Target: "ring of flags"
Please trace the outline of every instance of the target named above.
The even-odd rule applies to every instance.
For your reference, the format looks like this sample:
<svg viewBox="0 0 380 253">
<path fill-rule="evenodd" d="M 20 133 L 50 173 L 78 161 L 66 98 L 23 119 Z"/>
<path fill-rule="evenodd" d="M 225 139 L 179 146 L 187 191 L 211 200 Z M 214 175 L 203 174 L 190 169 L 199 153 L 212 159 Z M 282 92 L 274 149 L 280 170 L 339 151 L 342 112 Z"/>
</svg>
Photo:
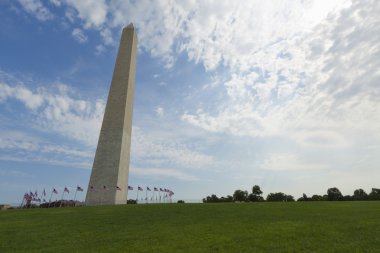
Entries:
<svg viewBox="0 0 380 253">
<path fill-rule="evenodd" d="M 39 197 L 38 193 L 36 189 L 35 192 L 30 191 L 29 193 L 27 192 L 24 194 L 23 199 L 21 205 L 22 206 L 25 204 L 27 207 L 37 203 L 41 205 L 41 203 L 49 203 L 49 207 L 52 200 L 53 194 L 58 194 L 58 190 L 56 188 L 52 188 L 52 190 L 50 194 L 50 197 L 47 202 L 46 198 L 47 194 L 45 188 L 44 188 Z M 70 194 L 70 192 L 69 188 L 65 186 L 63 192 L 62 190 L 61 204 L 64 199 L 63 198 L 65 193 Z M 82 187 L 78 186 L 77 185 L 75 192 L 74 203 L 76 200 L 76 196 L 77 192 L 82 192 L 84 191 Z"/>
<path fill-rule="evenodd" d="M 171 197 L 175 194 L 172 190 L 164 188 L 150 187 L 146 186 L 145 189 L 146 195 L 145 199 L 147 204 L 149 199 L 154 202 L 159 202 L 167 200 L 171 202 Z M 21 206 L 25 203 L 26 206 L 31 206 L 31 204 L 38 202 L 39 204 L 48 202 L 50 203 L 54 194 L 58 194 L 58 190 L 55 188 L 53 188 L 50 195 L 49 201 L 46 201 L 47 194 L 45 188 L 39 197 L 36 189 L 35 192 L 30 191 L 25 193 L 22 202 Z M 123 191 L 119 186 L 109 187 L 104 185 L 98 188 L 102 190 L 109 191 L 112 187 L 118 191 Z M 65 186 L 62 192 L 62 196 L 61 198 L 62 202 L 65 193 L 70 194 L 69 188 Z M 84 190 L 81 186 L 77 186 L 75 191 L 75 195 L 74 199 L 76 199 L 77 192 L 83 192 Z M 144 191 L 144 188 L 140 186 L 137 186 L 137 196 L 136 200 L 138 203 L 138 194 L 140 191 Z M 135 187 L 128 185 L 128 191 L 133 191 Z M 97 189 L 93 186 L 89 186 L 89 191 L 94 191 Z M 151 192 L 152 196 L 148 199 L 148 192 Z M 140 199 L 143 200 L 143 198 Z"/>
</svg>

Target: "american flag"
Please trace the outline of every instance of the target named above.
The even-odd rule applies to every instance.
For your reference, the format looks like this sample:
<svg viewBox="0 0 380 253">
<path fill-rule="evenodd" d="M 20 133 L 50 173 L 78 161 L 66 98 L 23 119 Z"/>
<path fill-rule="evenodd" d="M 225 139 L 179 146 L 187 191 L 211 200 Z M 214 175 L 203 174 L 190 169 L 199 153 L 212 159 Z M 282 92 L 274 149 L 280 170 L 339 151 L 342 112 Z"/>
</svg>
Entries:
<svg viewBox="0 0 380 253">
<path fill-rule="evenodd" d="M 160 191 L 163 192 L 163 190 L 164 189 L 160 188 Z"/>
<path fill-rule="evenodd" d="M 67 187 L 64 188 L 64 192 L 70 193 L 69 192 L 69 191 Z"/>
<path fill-rule="evenodd" d="M 128 186 L 128 190 L 133 190 L 133 187 L 132 186 Z"/>
<path fill-rule="evenodd" d="M 46 192 L 44 188 L 43 191 L 42 195 L 45 196 L 46 196 Z"/>
<path fill-rule="evenodd" d="M 143 188 L 139 186 L 138 185 L 138 190 L 141 191 L 143 191 Z"/>
<path fill-rule="evenodd" d="M 83 192 L 83 188 L 82 188 L 78 186 L 77 187 L 77 191 L 79 191 Z"/>
<path fill-rule="evenodd" d="M 174 196 L 174 192 L 170 190 L 169 193 L 170 198 L 173 194 Z"/>
<path fill-rule="evenodd" d="M 58 194 L 57 190 L 54 188 L 53 191 L 53 193 Z"/>
<path fill-rule="evenodd" d="M 35 192 L 34 196 L 36 196 L 37 198 L 38 193 L 37 195 L 37 190 L 35 190 Z"/>
<path fill-rule="evenodd" d="M 154 187 L 154 191 L 158 191 L 158 188 L 156 187 Z"/>
<path fill-rule="evenodd" d="M 32 200 L 32 196 L 27 193 L 26 194 L 25 192 L 24 197 L 26 201 L 31 201 Z"/>
<path fill-rule="evenodd" d="M 121 188 L 117 186 L 116 185 L 116 189 L 120 191 L 121 191 Z"/>
<path fill-rule="evenodd" d="M 147 186 L 147 191 L 151 191 L 152 190 L 148 187 Z"/>
</svg>

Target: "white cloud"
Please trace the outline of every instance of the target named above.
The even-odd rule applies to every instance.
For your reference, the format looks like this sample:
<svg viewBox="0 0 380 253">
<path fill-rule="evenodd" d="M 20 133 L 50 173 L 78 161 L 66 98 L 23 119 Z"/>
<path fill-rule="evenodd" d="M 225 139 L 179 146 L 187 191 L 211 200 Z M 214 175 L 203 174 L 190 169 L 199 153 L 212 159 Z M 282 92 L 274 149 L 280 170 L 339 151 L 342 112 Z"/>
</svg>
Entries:
<svg viewBox="0 0 380 253">
<path fill-rule="evenodd" d="M 61 1 L 59 0 L 50 0 L 50 2 L 56 6 L 59 6 L 57 7 L 61 6 Z"/>
<path fill-rule="evenodd" d="M 115 45 L 112 30 L 119 29 L 133 21 L 137 27 L 139 34 L 139 47 L 149 52 L 153 56 L 163 60 L 166 67 L 171 68 L 176 60 L 176 55 L 184 53 L 194 62 L 203 64 L 207 70 L 213 70 L 222 64 L 234 70 L 245 71 L 250 70 L 260 62 L 257 53 L 265 47 L 281 40 L 287 40 L 309 31 L 315 25 L 325 18 L 330 11 L 342 8 L 351 2 L 347 0 L 331 1 L 309 1 L 305 2 L 285 1 L 279 2 L 245 1 L 236 1 L 232 2 L 227 0 L 215 2 L 211 1 L 196 2 L 192 1 L 182 1 L 178 2 L 170 0 L 158 1 L 132 1 L 116 0 L 107 2 L 103 0 L 90 0 L 86 1 L 64 0 L 66 11 L 72 21 L 76 15 L 83 22 L 86 29 L 92 28 L 98 30 L 103 39 L 104 45 Z M 69 10 L 75 10 L 76 14 L 74 14 Z"/>
<path fill-rule="evenodd" d="M 375 67 L 380 65 L 380 47 L 378 46 L 380 21 L 376 14 L 380 7 L 372 1 L 355 1 L 349 8 L 330 15 L 326 21 L 304 35 L 270 44 L 259 50 L 246 61 L 248 68 L 241 64 L 239 69 L 244 71 L 233 74 L 225 84 L 226 95 L 216 109 L 217 113 L 212 114 L 200 108 L 195 112 L 183 113 L 182 120 L 209 131 L 257 137 L 273 136 L 294 137 L 297 142 L 304 146 L 329 146 L 348 147 L 365 132 L 378 137 L 377 130 L 380 126 L 380 103 L 379 74 Z"/>
<path fill-rule="evenodd" d="M 12 131 L 9 131 L 5 132 L 0 132 L 0 149 L 17 149 L 33 151 L 37 150 L 39 146 L 36 142 L 37 140 L 25 134 L 26 133 Z"/>
<path fill-rule="evenodd" d="M 33 125 L 45 131 L 58 133 L 81 142 L 86 145 L 92 146 L 96 144 L 105 106 L 104 101 L 98 100 L 94 102 L 82 100 L 71 95 L 69 87 L 63 84 L 55 85 L 56 89 L 47 90 L 46 88 L 41 87 L 35 91 L 20 85 L 16 86 L 12 86 L 4 83 L 0 83 L 0 94 L 4 94 L 0 98 L 0 102 L 5 103 L 7 99 L 16 99 L 23 103 L 27 108 L 32 110 L 33 117 L 30 120 Z M 19 79 L 16 83 L 22 83 Z"/>
<path fill-rule="evenodd" d="M 91 169 L 92 163 L 83 160 L 73 161 L 65 159 L 57 159 L 51 158 L 45 155 L 46 156 L 36 156 L 32 154 L 26 154 L 26 152 L 23 156 L 19 155 L 19 156 L 13 154 L 7 155 L 0 155 L 0 160 L 7 161 L 21 162 L 45 164 L 53 165 L 58 166 L 62 166 L 76 168 L 87 169 Z"/>
<path fill-rule="evenodd" d="M 297 157 L 296 155 L 287 153 L 280 153 L 276 154 L 270 154 L 268 158 L 264 159 L 265 160 L 261 163 L 260 168 L 266 170 L 286 171 L 299 170 L 316 170 L 327 169 L 328 167 L 327 165 L 323 164 L 308 162 L 302 160 Z"/>
<path fill-rule="evenodd" d="M 0 102 L 4 102 L 4 101 L 9 98 L 8 97 L 12 96 L 13 92 L 13 88 L 3 83 L 0 83 Z"/>
<path fill-rule="evenodd" d="M 105 103 L 103 101 L 99 100 L 94 103 L 87 102 L 79 99 L 74 99 L 64 94 L 57 95 L 46 95 L 47 105 L 43 110 L 39 122 L 40 127 L 44 129 L 57 132 L 63 135 L 80 141 L 85 144 L 92 146 L 97 143 L 97 138 L 103 116 Z"/>
<path fill-rule="evenodd" d="M 0 131 L 0 148 L 2 155 L 0 159 L 4 160 L 21 161 L 29 161 L 42 162 L 50 164 L 61 164 L 73 166 L 77 166 L 89 168 L 93 158 L 93 151 L 87 149 L 89 148 L 81 149 L 75 147 L 58 144 L 44 140 L 44 137 L 34 136 L 22 131 Z"/>
<path fill-rule="evenodd" d="M 75 40 L 82 44 L 86 42 L 87 42 L 88 38 L 87 37 L 84 33 L 83 30 L 82 30 L 78 28 L 74 28 L 72 32 L 72 36 L 73 36 Z"/>
<path fill-rule="evenodd" d="M 19 0 L 20 3 L 25 10 L 27 12 L 35 16 L 38 20 L 42 21 L 46 21 L 54 18 L 54 16 L 43 4 L 40 0 Z"/>
<path fill-rule="evenodd" d="M 347 148 L 350 146 L 348 142 L 345 138 L 341 133 L 330 130 L 321 130 L 317 128 L 316 129 L 304 130 L 294 133 L 293 137 L 299 145 L 304 147 L 323 148 Z"/>
<path fill-rule="evenodd" d="M 190 174 L 179 171 L 174 169 L 156 168 L 140 168 L 132 167 L 131 170 L 131 174 L 148 177 L 148 178 L 157 177 L 157 176 L 162 177 L 172 177 L 182 181 L 194 181 L 198 180 L 198 178 Z"/>
<path fill-rule="evenodd" d="M 147 165 L 156 166 L 172 166 L 174 165 L 183 169 L 194 169 L 205 168 L 213 165 L 215 162 L 213 157 L 194 150 L 177 140 L 163 137 L 156 137 L 144 132 L 138 127 L 133 127 L 132 150 L 132 155 L 136 164 L 142 162 Z"/>
<path fill-rule="evenodd" d="M 34 93 L 25 87 L 20 85 L 18 86 L 13 87 L 6 85 L 8 84 L 0 83 L 0 102 L 5 100 L 8 98 L 12 97 L 18 100 L 23 103 L 29 108 L 34 110 L 38 108 L 42 105 L 43 101 L 43 97 L 39 94 L 38 93 Z"/>
<path fill-rule="evenodd" d="M 155 110 L 156 114 L 160 117 L 164 116 L 164 108 L 160 106 L 157 106 Z"/>
<path fill-rule="evenodd" d="M 100 34 L 102 37 L 105 45 L 115 45 L 115 40 L 114 42 L 112 31 L 110 29 L 106 28 L 105 28 L 100 31 Z"/>
<path fill-rule="evenodd" d="M 106 50 L 105 46 L 104 46 L 100 44 L 95 47 L 96 51 L 97 56 L 98 55 L 103 54 Z"/>
<path fill-rule="evenodd" d="M 0 168 L 0 176 L 11 176 L 19 178 L 20 177 L 31 177 L 31 175 L 27 173 L 20 171 L 12 169 L 6 169 Z"/>
<path fill-rule="evenodd" d="M 68 0 L 64 0 L 66 4 L 73 7 L 77 12 L 80 19 L 82 19 L 85 23 L 85 28 L 98 28 L 102 26 L 107 19 L 107 14 L 108 8 L 104 0 L 88 0 L 84 1 Z"/>
</svg>

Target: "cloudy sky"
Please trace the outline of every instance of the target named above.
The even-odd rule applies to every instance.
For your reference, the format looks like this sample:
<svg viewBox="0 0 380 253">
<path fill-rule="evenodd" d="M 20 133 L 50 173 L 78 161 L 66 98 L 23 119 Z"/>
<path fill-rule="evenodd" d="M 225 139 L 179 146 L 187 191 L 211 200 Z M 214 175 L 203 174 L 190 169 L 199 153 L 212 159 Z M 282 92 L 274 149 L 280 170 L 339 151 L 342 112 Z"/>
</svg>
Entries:
<svg viewBox="0 0 380 253">
<path fill-rule="evenodd" d="M 337 187 L 345 194 L 352 194 L 354 189 L 363 188 L 367 191 L 380 185 L 380 6 L 378 0 L 220 1 L 195 1 L 57 0 L 1 0 L 0 8 L 0 202 L 18 203 L 25 191 L 57 188 L 60 192 L 65 185 L 73 189 L 78 185 L 87 188 L 122 27 L 133 21 L 139 37 L 133 124 L 131 164 L 129 184 L 170 188 L 178 199 L 195 200 L 214 193 L 218 195 L 232 194 L 235 189 L 249 190 L 255 184 L 260 185 L 265 194 L 280 191 L 294 196 L 324 194 L 329 187 Z M 81 193 L 78 199 L 83 199 L 85 194 Z"/>
</svg>

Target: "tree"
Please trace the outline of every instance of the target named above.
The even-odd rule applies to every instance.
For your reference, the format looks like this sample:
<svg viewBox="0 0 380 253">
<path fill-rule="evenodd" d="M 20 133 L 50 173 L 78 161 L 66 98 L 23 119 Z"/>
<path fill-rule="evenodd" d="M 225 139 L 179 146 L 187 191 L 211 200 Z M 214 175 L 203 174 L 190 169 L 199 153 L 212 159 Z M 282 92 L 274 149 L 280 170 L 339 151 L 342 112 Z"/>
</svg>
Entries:
<svg viewBox="0 0 380 253">
<path fill-rule="evenodd" d="M 229 195 L 226 196 L 228 197 L 222 197 L 218 200 L 221 202 L 233 202 L 233 197 Z"/>
<path fill-rule="evenodd" d="M 353 197 L 354 196 L 347 195 L 343 196 L 343 199 L 341 200 L 346 201 L 350 201 L 354 200 Z"/>
<path fill-rule="evenodd" d="M 358 189 L 354 191 L 353 200 L 367 200 L 368 198 L 368 196 L 366 192 L 362 189 Z"/>
<path fill-rule="evenodd" d="M 248 200 L 252 202 L 262 201 L 264 200 L 261 196 L 262 192 L 259 186 L 258 185 L 254 185 L 252 188 L 252 193 L 248 195 Z"/>
<path fill-rule="evenodd" d="M 252 188 L 252 194 L 259 196 L 263 193 L 258 185 L 254 185 Z"/>
<path fill-rule="evenodd" d="M 212 196 L 208 196 L 205 198 L 203 200 L 204 203 L 215 203 L 219 202 L 219 198 L 214 194 L 210 195 Z"/>
<path fill-rule="evenodd" d="M 339 189 L 335 187 L 331 188 L 330 187 L 327 191 L 327 197 L 329 201 L 334 201 L 343 200 L 343 196 Z"/>
<path fill-rule="evenodd" d="M 233 200 L 235 201 L 244 202 L 248 200 L 248 193 L 247 191 L 237 190 L 236 190 L 233 195 Z"/>
<path fill-rule="evenodd" d="M 255 202 L 264 201 L 263 197 L 256 195 L 251 193 L 251 194 L 248 195 L 248 200 L 251 202 Z"/>
<path fill-rule="evenodd" d="M 310 200 L 304 192 L 303 195 L 303 196 L 296 200 L 299 201 L 306 201 Z"/>
<path fill-rule="evenodd" d="M 372 200 L 380 200 L 380 189 L 374 188 L 372 188 L 372 190 L 370 194 L 369 195 L 369 199 Z"/>
<path fill-rule="evenodd" d="M 210 198 L 210 199 L 209 203 L 210 202 L 216 203 L 219 202 L 219 198 L 214 194 L 212 194 Z"/>
<path fill-rule="evenodd" d="M 272 193 L 268 194 L 267 199 L 267 201 L 277 202 L 281 202 L 281 201 L 285 202 L 286 201 L 290 201 L 288 202 L 294 201 L 294 200 L 293 196 L 289 195 L 287 195 L 281 192 L 276 192 L 278 193 Z"/>
<path fill-rule="evenodd" d="M 313 195 L 310 200 L 315 201 L 322 201 L 323 199 L 324 198 L 320 195 Z"/>
<path fill-rule="evenodd" d="M 294 202 L 295 201 L 293 196 L 291 195 L 286 195 L 285 197 L 285 201 L 288 202 Z"/>
<path fill-rule="evenodd" d="M 207 198 L 203 198 L 203 203 L 216 203 L 227 202 L 231 202 L 233 201 L 233 197 L 229 195 L 226 197 L 222 197 L 218 198 L 215 194 L 213 194 L 210 196 L 205 197 Z"/>
</svg>

